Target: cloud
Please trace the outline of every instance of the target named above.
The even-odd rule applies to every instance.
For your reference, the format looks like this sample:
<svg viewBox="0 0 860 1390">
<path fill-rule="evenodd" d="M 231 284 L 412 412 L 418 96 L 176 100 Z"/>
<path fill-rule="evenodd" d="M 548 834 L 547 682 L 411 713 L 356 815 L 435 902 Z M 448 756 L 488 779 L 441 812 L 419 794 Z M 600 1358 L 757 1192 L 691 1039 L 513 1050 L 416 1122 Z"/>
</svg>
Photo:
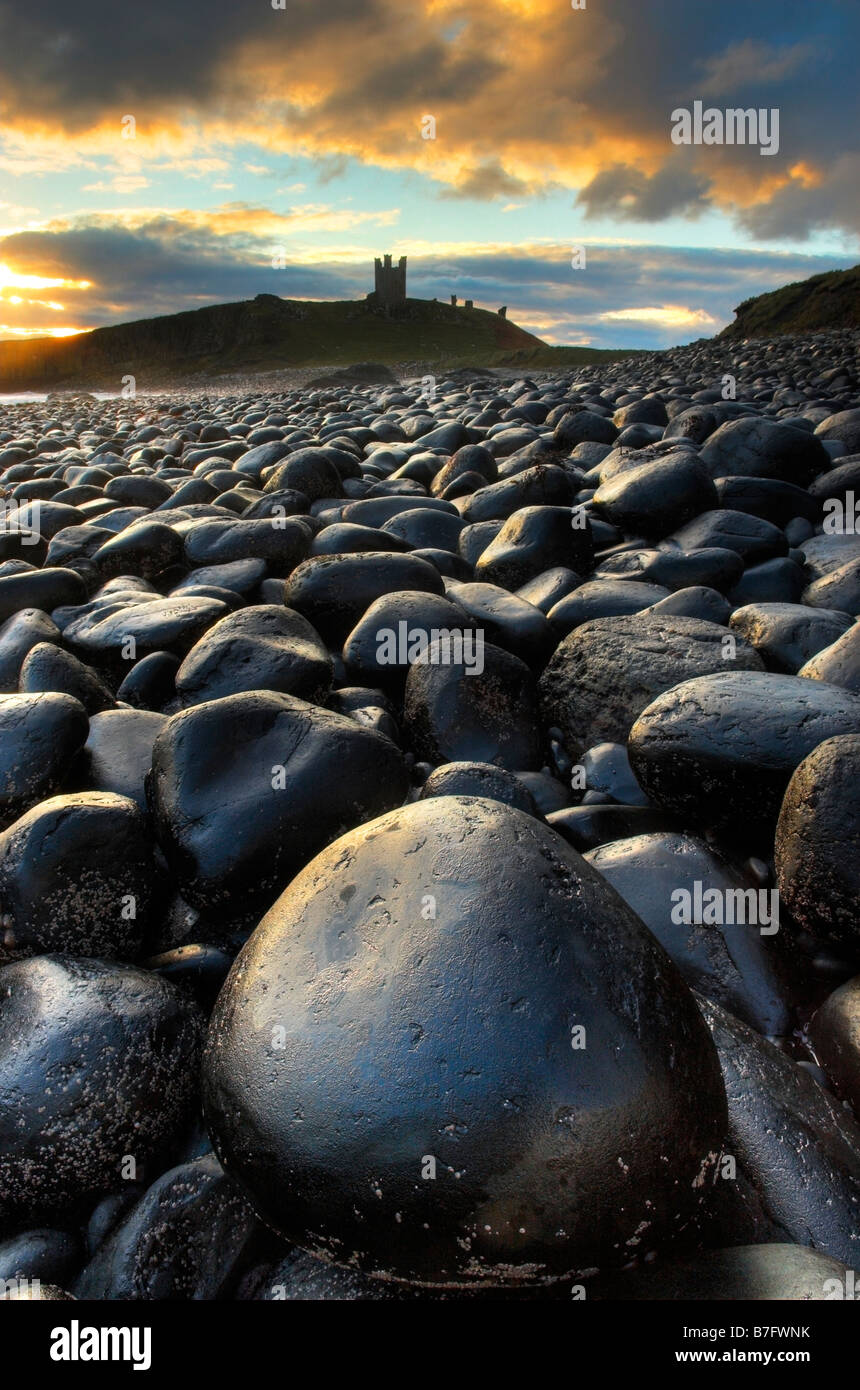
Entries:
<svg viewBox="0 0 860 1390">
<path fill-rule="evenodd" d="M 130 13 L 112 0 L 47 0 L 27 7 L 0 2 L 0 128 L 7 138 L 0 166 L 24 172 L 90 166 L 118 151 L 123 114 L 134 114 L 144 177 L 169 157 L 186 161 L 189 177 L 201 177 L 199 162 L 243 145 L 243 158 L 256 169 L 270 168 L 281 154 L 307 154 L 319 160 L 323 177 L 337 180 L 355 162 L 386 169 L 416 171 L 463 198 L 508 199 L 558 186 L 582 193 L 585 207 L 647 222 L 719 207 L 742 221 L 750 215 L 769 237 L 781 235 L 773 219 L 746 210 L 784 203 L 791 169 L 802 162 L 820 178 L 818 198 L 805 201 L 794 187 L 786 207 L 800 236 L 830 226 L 860 237 L 860 210 L 841 194 L 835 172 L 841 160 L 858 155 L 858 93 L 855 68 L 860 31 L 860 8 L 835 0 L 761 0 L 743 6 L 719 0 L 661 0 L 659 13 L 639 0 L 616 0 L 577 12 L 558 0 L 325 0 L 292 0 L 283 12 L 259 0 L 212 6 L 209 0 L 150 0 Z M 781 108 L 781 151 L 767 162 L 747 147 L 697 147 L 679 154 L 669 141 L 670 113 L 677 106 L 724 94 L 726 100 Z M 421 140 L 421 119 L 428 113 L 437 119 L 437 139 Z M 715 55 L 714 42 L 727 31 L 733 37 Z"/>
<path fill-rule="evenodd" d="M 815 46 L 805 43 L 799 43 L 780 49 L 772 45 L 748 39 L 731 45 L 720 54 L 705 61 L 703 65 L 704 81 L 698 85 L 701 96 L 728 96 L 739 89 L 783 81 L 787 77 L 795 75 L 801 67 L 812 62 L 815 56 Z"/>
<path fill-rule="evenodd" d="M 528 190 L 527 184 L 522 180 L 511 175 L 505 171 L 497 160 L 489 160 L 473 168 L 465 170 L 453 188 L 445 190 L 442 195 L 445 198 L 490 200 L 503 197 L 509 198 L 520 195 Z"/>
<path fill-rule="evenodd" d="M 661 168 L 651 176 L 630 165 L 614 165 L 600 172 L 578 195 L 576 201 L 592 216 L 623 216 L 636 221 L 657 222 L 679 212 L 697 215 L 705 209 L 709 200 L 708 183 L 704 175 L 698 174 L 676 161 Z"/>
<path fill-rule="evenodd" d="M 627 308 L 603 312 L 600 316 L 601 322 L 614 323 L 639 323 L 673 329 L 680 328 L 685 330 L 694 327 L 713 326 L 715 321 L 712 315 L 701 309 L 693 310 L 686 306 L 670 305 L 671 306 Z"/>
<path fill-rule="evenodd" d="M 130 193 L 149 186 L 151 180 L 139 175 L 118 175 L 109 181 L 101 180 L 83 186 L 84 191 Z"/>
<path fill-rule="evenodd" d="M 835 224 L 860 230 L 860 202 L 856 193 L 860 185 L 860 153 L 849 153 L 838 158 L 826 172 L 812 177 L 804 166 L 798 166 L 786 181 L 769 196 L 738 209 L 738 219 L 741 226 L 754 237 L 760 240 L 795 237 L 798 241 L 805 240 L 814 230 L 827 228 Z"/>
</svg>

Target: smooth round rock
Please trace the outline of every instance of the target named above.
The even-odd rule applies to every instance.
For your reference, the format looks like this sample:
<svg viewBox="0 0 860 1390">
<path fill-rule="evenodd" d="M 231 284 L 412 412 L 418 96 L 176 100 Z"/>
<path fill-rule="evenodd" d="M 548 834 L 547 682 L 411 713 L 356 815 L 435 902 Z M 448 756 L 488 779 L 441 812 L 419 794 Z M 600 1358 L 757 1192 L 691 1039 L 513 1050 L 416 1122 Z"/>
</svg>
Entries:
<svg viewBox="0 0 860 1390">
<path fill-rule="evenodd" d="M 559 634 L 567 635 L 578 627 L 598 619 L 635 614 L 646 610 L 669 594 L 669 590 L 661 585 L 606 578 L 587 581 L 571 591 L 551 608 L 548 614 L 549 621 Z"/>
<path fill-rule="evenodd" d="M 682 834 L 645 834 L 596 848 L 585 856 L 619 893 L 655 935 L 689 984 L 766 1035 L 787 1035 L 793 1023 L 793 1009 L 800 997 L 800 972 L 779 917 L 779 902 L 768 890 L 757 891 L 751 879 L 737 872 L 700 840 Z M 718 911 L 714 912 L 708 904 L 707 894 L 717 894 Z M 704 905 L 700 911 L 695 907 L 698 882 Z"/>
<path fill-rule="evenodd" d="M 15 614 L 27 609 L 36 608 L 48 613 L 59 607 L 84 602 L 86 598 L 86 587 L 80 575 L 73 569 L 58 567 L 22 573 L 0 578 L 0 622 L 4 622 Z"/>
<path fill-rule="evenodd" d="M 147 519 L 127 528 L 101 546 L 92 557 L 101 574 L 106 577 L 133 574 L 152 580 L 183 561 L 183 538 L 170 526 L 158 520 Z"/>
<path fill-rule="evenodd" d="M 318 556 L 304 562 L 292 573 L 286 587 L 285 602 L 308 620 L 325 641 L 340 647 L 373 601 L 381 596 L 402 591 L 416 591 L 444 595 L 444 582 L 434 566 L 409 554 L 377 552 L 369 554 Z"/>
<path fill-rule="evenodd" d="M 767 1221 L 787 1239 L 813 1248 L 853 1268 L 856 1261 L 858 1213 L 860 1209 L 860 1124 L 802 1068 L 746 1025 L 709 1000 L 698 999 L 718 1051 L 728 1099 L 729 1123 L 726 1151 L 737 1159 L 737 1187 L 749 1184 Z"/>
<path fill-rule="evenodd" d="M 685 552 L 703 549 L 730 549 L 740 555 L 746 565 L 755 564 L 788 553 L 788 543 L 782 530 L 762 518 L 727 509 L 704 512 L 674 532 L 667 540 L 673 542 Z"/>
<path fill-rule="evenodd" d="M 673 828 L 672 818 L 649 807 L 606 803 L 588 803 L 550 811 L 546 822 L 575 849 L 582 853 L 602 845 L 641 835 L 669 833 Z"/>
<path fill-rule="evenodd" d="M 450 644 L 453 655 L 460 649 L 467 654 L 478 649 L 467 645 L 474 642 L 475 623 L 460 606 L 448 598 L 420 592 L 403 591 L 383 596 L 372 603 L 345 641 L 342 656 L 347 676 L 355 682 L 388 690 L 394 695 L 402 695 L 403 686 L 411 664 L 425 660 L 433 640 L 443 640 Z"/>
<path fill-rule="evenodd" d="M 166 716 L 157 712 L 129 708 L 105 711 L 92 717 L 86 743 L 75 765 L 73 780 L 81 787 L 110 793 L 132 800 L 146 813 L 145 779 L 151 767 L 154 740 L 165 724 Z"/>
<path fill-rule="evenodd" d="M 229 1284 L 235 1268 L 260 1228 L 251 1210 L 211 1153 L 163 1173 L 107 1237 L 73 1284 L 76 1298 L 91 1300 L 160 1300 L 167 1301 L 213 1300 L 230 1296 Z"/>
<path fill-rule="evenodd" d="M 794 674 L 815 654 L 835 642 L 852 624 L 849 616 L 835 611 L 811 609 L 799 603 L 751 603 L 734 610 L 729 624 L 733 631 L 739 633 L 754 646 L 769 670 Z"/>
<path fill-rule="evenodd" d="M 816 608 L 836 609 L 854 617 L 860 617 L 860 555 L 849 560 L 811 583 L 802 591 L 802 602 Z"/>
<path fill-rule="evenodd" d="M 188 653 L 176 674 L 175 685 L 184 706 L 191 706 L 213 699 L 248 691 L 269 690 L 295 695 L 314 703 L 323 701 L 331 686 L 332 664 L 326 648 L 310 623 L 298 613 L 284 606 L 258 604 L 222 618 L 212 626 Z"/>
<path fill-rule="evenodd" d="M 834 413 L 823 420 L 816 426 L 815 435 L 828 440 L 837 440 L 844 445 L 847 453 L 851 454 L 860 449 L 860 407 L 855 407 Z"/>
<path fill-rule="evenodd" d="M 594 545 L 587 519 L 584 526 L 574 527 L 572 509 L 565 507 L 536 506 L 522 508 L 507 519 L 498 533 L 479 557 L 475 566 L 475 581 L 492 583 L 509 590 L 516 589 L 553 566 L 565 566 L 582 575 L 589 573 L 593 567 Z"/>
<path fill-rule="evenodd" d="M 725 625 L 728 621 L 732 611 L 732 606 L 726 598 L 714 588 L 702 585 L 692 585 L 677 590 L 651 607 L 649 611 L 652 617 L 667 616 L 685 617 Z"/>
<path fill-rule="evenodd" d="M 74 758 L 85 742 L 88 730 L 87 714 L 79 701 L 65 694 L 45 693 L 0 696 L 0 827 L 5 827 L 31 807 L 58 790 Z"/>
<path fill-rule="evenodd" d="M 54 642 L 38 643 L 29 651 L 21 667 L 18 686 L 20 693 L 31 694 L 42 692 L 64 693 L 78 700 L 90 716 L 115 706 L 114 696 L 96 672 Z"/>
<path fill-rule="evenodd" d="M 191 568 L 215 566 L 250 558 L 264 559 L 271 576 L 285 577 L 306 557 L 311 542 L 308 528 L 293 517 L 276 515 L 273 519 L 253 519 L 235 518 L 228 521 L 203 521 L 187 531 L 184 544 L 185 558 Z"/>
<path fill-rule="evenodd" d="M 541 464 L 481 488 L 462 501 L 461 514 L 467 522 L 503 521 L 522 508 L 533 506 L 566 506 L 572 502 L 576 487 L 574 480 L 565 470 L 551 464 Z"/>
<path fill-rule="evenodd" d="M 781 896 L 793 918 L 809 933 L 855 948 L 860 947 L 860 858 L 857 853 L 860 840 L 860 726 L 856 734 L 824 739 L 796 768 L 786 790 L 779 815 L 775 843 L 775 862 Z"/>
<path fill-rule="evenodd" d="M 734 475 L 769 477 L 805 487 L 821 472 L 829 466 L 829 457 L 819 441 L 806 432 L 780 422 L 770 421 L 757 416 L 747 416 L 725 422 L 707 440 L 701 450 L 701 460 L 714 478 Z"/>
<path fill-rule="evenodd" d="M 835 990 L 815 1013 L 809 1025 L 809 1037 L 816 1056 L 839 1095 L 851 1105 L 856 1116 L 860 1117 L 860 976 L 856 976 Z"/>
<path fill-rule="evenodd" d="M 91 791 L 49 798 L 30 810 L 0 835 L 0 902 L 2 906 L 0 958 L 62 951 L 72 955 L 130 959 L 136 955 L 149 924 L 154 875 L 152 851 L 143 814 L 133 800 L 105 792 Z"/>
<path fill-rule="evenodd" d="M 578 627 L 561 642 L 541 677 L 539 687 L 542 715 L 547 726 L 558 726 L 564 733 L 570 752 L 578 754 L 594 742 L 624 743 L 637 717 L 659 695 L 685 680 L 725 669 L 731 658 L 741 670 L 762 671 L 762 661 L 744 638 L 734 639 L 719 625 L 691 618 L 658 615 L 652 611 L 636 615 L 599 618 Z"/>
<path fill-rule="evenodd" d="M 713 1176 L 725 1123 L 725 1104 L 715 1059 L 685 986 L 653 938 L 611 889 L 549 829 L 517 810 L 484 798 L 430 797 L 342 837 L 299 875 L 263 920 L 237 961 L 212 1014 L 205 1067 L 205 1106 L 210 1131 L 226 1171 L 241 1183 L 265 1221 L 310 1252 L 373 1273 L 430 1285 L 481 1287 L 550 1281 L 581 1270 L 620 1266 L 633 1250 L 660 1248 L 692 1216 Z"/>
<path fill-rule="evenodd" d="M 798 674 L 809 679 L 821 680 L 860 693 L 860 624 L 856 621 L 834 643 L 824 648 L 802 666 Z"/>
<path fill-rule="evenodd" d="M 181 663 L 178 657 L 167 651 L 154 651 L 136 661 L 118 686 L 116 699 L 134 707 L 149 711 L 159 711 L 171 701 L 175 694 L 175 677 Z"/>
<path fill-rule="evenodd" d="M 117 1187 L 124 1158 L 134 1157 L 139 1173 L 158 1162 L 190 1114 L 197 1087 L 197 1063 L 201 1024 L 197 1010 L 168 983 L 135 967 L 67 956 L 45 955 L 5 966 L 0 975 L 0 1227 L 4 1233 L 61 1218 L 66 1222 L 85 1200 L 91 1202 Z"/>
<path fill-rule="evenodd" d="M 681 450 L 676 454 L 629 469 L 602 483 L 594 495 L 593 504 L 606 519 L 632 534 L 662 537 L 701 513 L 715 508 L 719 502 L 710 473 L 693 453 Z"/>
<path fill-rule="evenodd" d="M 534 682 L 528 667 L 516 656 L 487 642 L 472 654 L 464 646 L 462 659 L 453 663 L 439 641 L 428 646 L 425 662 L 410 665 L 404 692 L 404 720 L 410 744 L 417 756 L 434 764 L 461 761 L 487 762 L 512 770 L 540 768 L 543 754 Z"/>
<path fill-rule="evenodd" d="M 287 881 L 319 851 L 344 831 L 404 801 L 409 781 L 400 752 L 388 738 L 338 714 L 287 695 L 265 691 L 241 694 L 206 702 L 171 718 L 155 740 L 148 796 L 160 843 L 183 896 L 193 907 L 221 915 L 253 913 L 268 906 Z"/>
<path fill-rule="evenodd" d="M 148 601 L 118 606 L 113 610 L 93 611 L 73 620 L 64 630 L 64 638 L 90 660 L 112 662 L 118 666 L 157 651 L 168 651 L 185 654 L 204 632 L 228 611 L 224 603 L 216 599 L 201 597 L 160 598 L 156 596 Z"/>
<path fill-rule="evenodd" d="M 534 798 L 517 776 L 503 768 L 488 763 L 460 761 L 442 764 L 430 773 L 421 790 L 420 799 L 443 796 L 476 796 L 502 802 L 528 814 L 539 815 Z"/>
<path fill-rule="evenodd" d="M 38 609 L 27 608 L 17 613 L 0 626 L 0 694 L 17 693 L 21 667 L 29 652 L 38 645 L 48 643 L 58 644 L 61 640 L 59 629 L 47 614 Z"/>
<path fill-rule="evenodd" d="M 557 644 L 558 638 L 544 614 L 531 603 L 494 585 L 448 581 L 446 585 L 447 596 L 459 604 L 474 621 L 486 640 L 513 653 L 533 669 L 542 667 Z"/>
<path fill-rule="evenodd" d="M 845 733 L 860 733 L 860 697 L 825 683 L 779 674 L 738 671 L 704 676 L 677 684 L 645 708 L 630 732 L 629 754 L 636 777 L 655 805 L 685 818 L 691 825 L 768 835 L 772 832 L 790 776 L 811 750 L 826 739 Z"/>
</svg>

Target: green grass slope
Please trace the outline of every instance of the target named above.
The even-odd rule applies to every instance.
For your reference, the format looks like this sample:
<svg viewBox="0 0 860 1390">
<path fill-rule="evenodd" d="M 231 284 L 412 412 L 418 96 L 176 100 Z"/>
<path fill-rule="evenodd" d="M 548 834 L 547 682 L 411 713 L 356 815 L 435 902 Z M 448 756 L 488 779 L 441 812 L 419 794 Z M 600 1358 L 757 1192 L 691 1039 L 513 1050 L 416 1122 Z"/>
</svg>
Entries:
<svg viewBox="0 0 860 1390">
<path fill-rule="evenodd" d="M 281 368 L 345 366 L 356 362 L 417 363 L 451 369 L 459 366 L 561 368 L 621 355 L 583 348 L 551 348 L 535 335 L 493 312 L 410 298 L 394 314 L 386 315 L 368 301 L 319 302 L 286 300 L 262 294 L 253 300 L 213 306 L 99 329 L 73 338 L 0 342 L 0 390 L 33 390 L 62 388 L 120 390 L 122 376 L 134 375 L 138 391 L 177 382 L 203 381 L 208 377 L 273 371 Z"/>
<path fill-rule="evenodd" d="M 836 328 L 860 327 L 860 265 L 851 269 L 821 274 L 745 301 L 737 307 L 735 321 L 719 334 L 719 338 L 758 338 Z"/>
</svg>

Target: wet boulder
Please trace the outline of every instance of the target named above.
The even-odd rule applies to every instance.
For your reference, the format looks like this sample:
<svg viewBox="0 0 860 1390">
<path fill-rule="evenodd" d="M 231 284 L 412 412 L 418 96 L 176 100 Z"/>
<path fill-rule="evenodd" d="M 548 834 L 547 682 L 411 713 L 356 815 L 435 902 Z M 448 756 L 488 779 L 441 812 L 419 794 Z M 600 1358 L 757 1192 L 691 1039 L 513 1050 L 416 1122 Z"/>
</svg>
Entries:
<svg viewBox="0 0 860 1390">
<path fill-rule="evenodd" d="M 730 1112 L 726 1152 L 736 1158 L 739 1174 L 749 1181 L 767 1218 L 781 1239 L 809 1246 L 853 1268 L 856 1263 L 860 1209 L 860 1126 L 805 1070 L 754 1031 L 709 1000 L 699 1000 L 720 1058 Z"/>
<path fill-rule="evenodd" d="M 120 708 L 93 715 L 86 741 L 69 778 L 78 788 L 112 793 L 117 796 L 133 800 L 143 812 L 147 811 L 145 779 L 151 767 L 153 741 L 166 723 L 166 716 L 157 712 L 132 708 Z"/>
<path fill-rule="evenodd" d="M 770 838 L 788 782 L 796 768 L 819 743 L 838 734 L 860 733 L 860 697 L 837 687 L 782 674 L 738 671 L 717 673 L 685 681 L 664 692 L 644 710 L 630 732 L 629 753 L 636 776 L 654 805 L 685 818 L 690 824 Z"/>
<path fill-rule="evenodd" d="M 407 554 L 377 552 L 366 554 L 321 556 L 308 559 L 294 571 L 286 585 L 285 602 L 309 621 L 325 641 L 340 647 L 375 599 L 384 595 L 406 591 L 416 591 L 444 595 L 444 583 L 437 569 L 426 561 Z"/>
<path fill-rule="evenodd" d="M 202 1022 L 196 1008 L 168 983 L 132 966 L 58 955 L 44 955 L 6 965 L 1 973 L 0 1012 L 0 1230 L 6 1234 L 57 1218 L 67 1221 L 83 1205 L 116 1188 L 131 1157 L 138 1176 L 160 1161 L 190 1116 L 197 1090 L 197 1065 Z"/>
<path fill-rule="evenodd" d="M 475 567 L 476 582 L 487 582 L 512 590 L 534 579 L 553 566 L 565 566 L 582 575 L 589 573 L 593 566 L 594 545 L 587 519 L 578 527 L 574 525 L 574 515 L 569 507 L 523 507 L 506 520 L 496 536 L 481 554 Z"/>
<path fill-rule="evenodd" d="M 735 475 L 772 478 L 806 488 L 817 475 L 829 467 L 829 458 L 820 441 L 806 431 L 758 416 L 744 416 L 724 423 L 706 440 L 701 450 L 701 459 L 713 478 Z"/>
<path fill-rule="evenodd" d="M 635 535 L 663 537 L 701 513 L 712 510 L 719 505 L 716 491 L 711 476 L 695 454 L 685 450 L 619 473 L 601 485 L 594 495 L 593 504 L 600 514 L 614 524 Z"/>
<path fill-rule="evenodd" d="M 245 915 L 268 906 L 286 882 L 322 848 L 350 828 L 401 803 L 408 792 L 408 777 L 400 752 L 388 738 L 338 714 L 287 695 L 264 691 L 240 694 L 206 702 L 171 718 L 155 740 L 148 796 L 162 849 L 187 901 L 197 909 L 224 915 Z"/>
<path fill-rule="evenodd" d="M 188 706 L 247 691 L 268 690 L 295 695 L 312 703 L 322 703 L 330 688 L 332 676 L 331 658 L 316 631 L 303 616 L 284 606 L 259 604 L 226 616 L 214 624 L 197 642 L 182 662 L 175 676 L 175 686 L 183 705 Z"/>
<path fill-rule="evenodd" d="M 689 985 L 720 1004 L 765 1035 L 783 1035 L 791 1030 L 796 1005 L 802 996 L 799 963 L 791 949 L 790 938 L 780 923 L 778 893 L 754 884 L 749 877 L 732 868 L 702 841 L 682 834 L 645 834 L 596 848 L 585 856 L 647 925 L 675 963 Z"/>
<path fill-rule="evenodd" d="M 60 951 L 79 956 L 131 959 L 136 955 L 149 924 L 154 875 L 152 848 L 143 814 L 133 800 L 107 792 L 89 791 L 49 798 L 23 815 L 0 835 L 0 927 L 0 958 Z"/>
<path fill-rule="evenodd" d="M 769 670 L 794 674 L 818 652 L 834 643 L 852 624 L 849 616 L 833 610 L 811 609 L 799 603 L 750 603 L 734 610 L 729 626 L 753 645 Z"/>
<path fill-rule="evenodd" d="M 101 1245 L 73 1284 L 76 1298 L 91 1300 L 212 1300 L 230 1296 L 237 1270 L 260 1234 L 260 1226 L 247 1202 L 226 1176 L 212 1153 L 170 1170 L 157 1179 Z"/>
<path fill-rule="evenodd" d="M 674 543 L 683 550 L 692 551 L 703 549 L 730 549 L 740 555 L 746 565 L 755 564 L 771 558 L 788 554 L 788 543 L 783 532 L 769 521 L 743 512 L 730 510 L 717 510 L 704 512 L 672 533 L 666 543 Z"/>
<path fill-rule="evenodd" d="M 579 753 L 595 741 L 625 742 L 636 719 L 657 696 L 683 681 L 724 669 L 730 659 L 742 670 L 761 671 L 764 665 L 744 638 L 734 638 L 717 624 L 690 618 L 661 615 L 652 612 L 596 619 L 577 628 L 562 641 L 542 675 L 539 688 L 544 723 L 562 729 L 571 752 Z"/>
<path fill-rule="evenodd" d="M 799 671 L 799 675 L 810 679 L 821 680 L 860 693 L 860 624 L 856 620 L 842 636 L 810 658 Z"/>
<path fill-rule="evenodd" d="M 59 629 L 49 616 L 38 609 L 23 609 L 0 626 L 0 694 L 18 693 L 20 670 L 27 655 L 35 646 L 46 643 L 58 644 L 61 640 Z"/>
<path fill-rule="evenodd" d="M 516 656 L 487 642 L 465 643 L 461 655 L 437 641 L 428 646 L 425 660 L 409 667 L 404 696 L 404 720 L 411 746 L 419 757 L 435 764 L 459 761 L 487 762 L 511 770 L 540 768 L 543 760 L 543 742 L 539 726 L 535 685 L 528 667 Z"/>
<path fill-rule="evenodd" d="M 632 1251 L 660 1248 L 690 1221 L 712 1178 L 726 1119 L 716 1059 L 686 987 L 652 936 L 599 876 L 540 822 L 494 800 L 442 797 L 424 800 L 350 833 L 309 864 L 268 913 L 234 965 L 211 1020 L 205 1071 L 205 1108 L 217 1153 L 268 1223 L 310 1252 L 370 1273 L 436 1286 L 544 1284 L 574 1272 L 621 1266 Z"/>
<path fill-rule="evenodd" d="M 37 803 L 57 791 L 87 737 L 88 723 L 86 712 L 79 701 L 65 694 L 45 693 L 0 696 L 0 826 L 5 827 Z"/>
<path fill-rule="evenodd" d="M 344 666 L 350 679 L 360 684 L 379 687 L 401 697 L 411 664 L 426 660 L 430 646 L 435 640 L 447 643 L 452 656 L 473 650 L 475 622 L 458 603 L 434 594 L 403 591 L 393 594 L 383 595 L 372 603 L 345 641 L 342 654 Z"/>
<path fill-rule="evenodd" d="M 502 802 L 528 814 L 539 815 L 533 796 L 516 775 L 496 765 L 473 761 L 453 761 L 439 766 L 430 773 L 421 790 L 420 799 L 444 796 L 476 796 Z"/>
<path fill-rule="evenodd" d="M 779 815 L 775 844 L 775 860 L 781 896 L 793 917 L 807 932 L 856 949 L 860 948 L 860 864 L 857 853 L 860 835 L 860 726 L 856 733 L 821 740 L 796 768 L 786 790 Z"/>
<path fill-rule="evenodd" d="M 36 644 L 27 655 L 21 667 L 18 690 L 25 694 L 44 692 L 64 693 L 78 700 L 90 716 L 115 706 L 115 700 L 111 691 L 97 673 L 54 642 Z"/>
</svg>

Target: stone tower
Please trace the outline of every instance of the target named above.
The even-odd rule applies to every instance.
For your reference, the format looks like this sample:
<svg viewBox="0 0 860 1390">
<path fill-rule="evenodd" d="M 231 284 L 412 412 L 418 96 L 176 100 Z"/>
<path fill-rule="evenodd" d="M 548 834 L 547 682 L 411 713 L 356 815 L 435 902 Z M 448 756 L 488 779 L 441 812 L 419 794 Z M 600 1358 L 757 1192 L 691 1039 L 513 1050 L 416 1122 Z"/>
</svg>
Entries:
<svg viewBox="0 0 860 1390">
<path fill-rule="evenodd" d="M 377 257 L 375 261 L 375 296 L 378 303 L 386 309 L 406 301 L 406 277 L 407 257 L 401 257 L 397 267 L 393 267 L 391 255 L 386 254 L 383 261 Z"/>
</svg>

